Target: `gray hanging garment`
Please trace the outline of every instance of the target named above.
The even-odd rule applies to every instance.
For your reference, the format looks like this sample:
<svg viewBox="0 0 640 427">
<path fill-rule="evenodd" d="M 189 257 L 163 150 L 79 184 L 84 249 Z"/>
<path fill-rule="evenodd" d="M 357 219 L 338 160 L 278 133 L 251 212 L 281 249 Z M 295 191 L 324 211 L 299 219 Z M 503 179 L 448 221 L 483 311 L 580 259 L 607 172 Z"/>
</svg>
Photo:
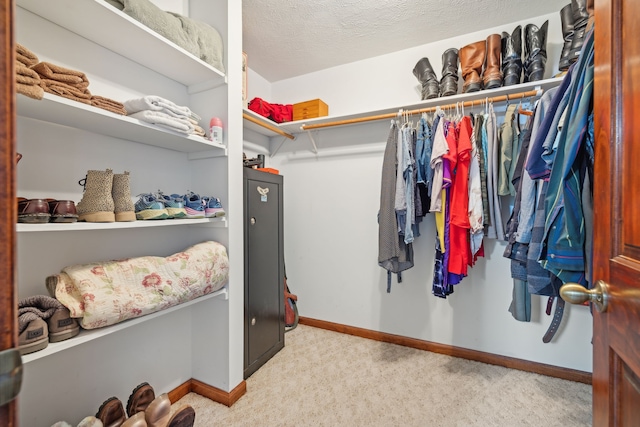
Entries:
<svg viewBox="0 0 640 427">
<path fill-rule="evenodd" d="M 398 276 L 398 282 L 402 282 L 400 272 L 413 267 L 413 252 L 411 244 L 405 244 L 403 239 L 399 236 L 395 207 L 397 159 L 398 130 L 396 122 L 392 121 L 383 160 L 381 186 L 380 209 L 378 214 L 379 236 L 379 249 L 378 262 L 381 267 L 387 270 L 388 274 L 387 281 L 387 292 L 390 292 L 391 280 L 391 274 L 395 272 Z"/>
</svg>

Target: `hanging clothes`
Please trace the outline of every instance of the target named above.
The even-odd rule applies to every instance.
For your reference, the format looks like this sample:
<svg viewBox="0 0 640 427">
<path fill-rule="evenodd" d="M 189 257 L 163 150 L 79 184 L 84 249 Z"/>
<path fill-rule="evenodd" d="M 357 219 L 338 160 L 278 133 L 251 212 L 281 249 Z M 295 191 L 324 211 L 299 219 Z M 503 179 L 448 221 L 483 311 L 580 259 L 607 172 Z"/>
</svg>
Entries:
<svg viewBox="0 0 640 427">
<path fill-rule="evenodd" d="M 398 277 L 398 282 L 401 282 L 401 272 L 414 266 L 412 244 L 406 245 L 399 235 L 395 208 L 396 190 L 397 165 L 398 127 L 396 122 L 392 120 L 383 159 L 381 186 L 380 209 L 378 214 L 379 234 L 379 249 L 378 262 L 381 267 L 387 270 L 387 293 L 391 288 L 391 274 L 396 273 Z"/>
<path fill-rule="evenodd" d="M 497 137 L 497 122 L 492 103 L 487 106 L 487 113 L 484 118 L 484 122 L 483 137 L 487 142 L 487 184 L 489 199 L 489 213 L 491 220 L 486 232 L 487 237 L 501 240 L 505 240 L 504 226 L 502 218 L 502 204 L 500 196 L 498 195 L 499 169 L 499 145 Z"/>
</svg>

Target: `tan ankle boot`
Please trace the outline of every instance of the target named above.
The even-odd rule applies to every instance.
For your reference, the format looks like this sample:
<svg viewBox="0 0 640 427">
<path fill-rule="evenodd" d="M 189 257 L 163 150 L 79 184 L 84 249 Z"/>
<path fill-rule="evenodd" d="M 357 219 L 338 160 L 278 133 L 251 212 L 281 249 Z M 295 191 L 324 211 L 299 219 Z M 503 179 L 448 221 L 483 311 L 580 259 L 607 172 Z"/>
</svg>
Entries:
<svg viewBox="0 0 640 427">
<path fill-rule="evenodd" d="M 122 427 L 147 427 L 148 425 L 145 419 L 145 415 L 144 412 L 139 412 L 126 420 L 121 426 Z"/>
<path fill-rule="evenodd" d="M 89 170 L 84 181 L 85 190 L 81 201 L 77 204 L 76 209 L 79 221 L 94 222 L 115 222 L 114 203 L 112 195 L 113 173 L 110 168 L 105 171 Z"/>
<path fill-rule="evenodd" d="M 130 185 L 130 176 L 128 171 L 126 171 L 122 174 L 113 174 L 112 196 L 114 203 L 115 221 L 121 222 L 134 221 L 136 220 L 135 209 L 131 198 Z"/>
<path fill-rule="evenodd" d="M 481 78 L 482 70 L 485 58 L 486 42 L 484 40 L 467 45 L 459 50 L 459 55 L 464 82 L 463 87 L 463 93 L 474 92 L 482 89 L 482 82 Z"/>
</svg>

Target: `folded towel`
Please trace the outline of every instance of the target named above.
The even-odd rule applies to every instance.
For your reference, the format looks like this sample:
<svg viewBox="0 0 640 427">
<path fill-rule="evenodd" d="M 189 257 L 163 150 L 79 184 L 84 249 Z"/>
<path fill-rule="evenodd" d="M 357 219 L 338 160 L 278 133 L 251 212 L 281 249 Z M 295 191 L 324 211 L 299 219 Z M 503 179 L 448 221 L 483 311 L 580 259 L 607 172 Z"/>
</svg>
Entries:
<svg viewBox="0 0 640 427">
<path fill-rule="evenodd" d="M 39 86 L 28 84 L 16 83 L 17 92 L 34 99 L 42 99 L 44 94 L 43 88 Z"/>
<path fill-rule="evenodd" d="M 187 134 L 193 133 L 194 129 L 193 125 L 186 119 L 177 118 L 163 112 L 147 110 L 143 110 L 132 114 L 128 114 L 129 116 L 145 122 L 157 125 L 176 131 Z"/>
<path fill-rule="evenodd" d="M 45 91 L 56 95 L 88 104 L 90 104 L 91 94 L 88 89 L 80 89 L 74 86 L 70 85 L 54 80 L 42 78 L 40 85 Z"/>
<path fill-rule="evenodd" d="M 130 114 L 146 110 L 159 111 L 180 119 L 188 119 L 192 114 L 191 110 L 185 106 L 179 106 L 171 101 L 161 97 L 153 95 L 149 95 L 142 98 L 131 99 L 124 102 L 124 106 L 128 114 Z"/>
<path fill-rule="evenodd" d="M 110 111 L 114 113 L 122 115 L 126 115 L 126 111 L 123 104 L 117 101 L 107 98 L 95 95 L 91 97 L 91 105 L 96 107 Z"/>
<path fill-rule="evenodd" d="M 36 85 L 40 84 L 41 80 L 40 76 L 33 70 L 18 62 L 16 62 L 15 68 L 16 78 L 16 82 L 24 84 Z"/>
<path fill-rule="evenodd" d="M 205 137 L 205 130 L 201 127 L 195 124 L 193 134 L 196 135 L 200 136 Z"/>
<path fill-rule="evenodd" d="M 85 74 L 79 71 L 66 68 L 47 62 L 41 62 L 31 67 L 41 76 L 41 77 L 75 86 L 75 87 L 83 89 L 88 87 L 89 82 Z"/>
<path fill-rule="evenodd" d="M 39 61 L 38 57 L 32 52 L 28 49 L 16 42 L 16 59 L 20 62 L 28 67 L 32 66 L 38 63 Z"/>
</svg>

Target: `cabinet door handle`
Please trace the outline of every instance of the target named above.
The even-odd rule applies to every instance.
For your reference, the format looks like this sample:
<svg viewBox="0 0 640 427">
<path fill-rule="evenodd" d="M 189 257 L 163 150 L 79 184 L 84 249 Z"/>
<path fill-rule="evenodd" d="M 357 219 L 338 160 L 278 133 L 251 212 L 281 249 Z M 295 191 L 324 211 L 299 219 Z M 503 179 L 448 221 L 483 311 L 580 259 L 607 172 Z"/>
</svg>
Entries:
<svg viewBox="0 0 640 427">
<path fill-rule="evenodd" d="M 251 320 L 251 326 L 254 326 L 256 323 L 256 319 L 254 316 Z"/>
<path fill-rule="evenodd" d="M 256 224 L 256 220 L 255 217 L 251 217 L 250 221 L 251 225 L 255 225 Z"/>
</svg>

